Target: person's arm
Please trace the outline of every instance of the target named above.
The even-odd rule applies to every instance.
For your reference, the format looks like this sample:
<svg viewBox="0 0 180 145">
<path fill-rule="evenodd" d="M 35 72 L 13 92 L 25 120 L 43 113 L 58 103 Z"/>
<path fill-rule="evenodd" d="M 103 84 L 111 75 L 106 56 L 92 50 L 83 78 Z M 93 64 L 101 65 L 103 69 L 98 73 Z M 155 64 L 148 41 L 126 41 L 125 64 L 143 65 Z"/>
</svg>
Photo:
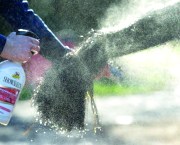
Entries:
<svg viewBox="0 0 180 145">
<path fill-rule="evenodd" d="M 10 24 L 14 30 L 15 31 L 18 29 L 26 29 L 31 31 L 37 34 L 40 39 L 41 53 L 41 54 L 47 58 L 51 59 L 55 58 L 56 60 L 58 57 L 62 57 L 68 50 L 58 39 L 53 33 L 47 26 L 40 17 L 33 12 L 33 10 L 29 9 L 28 4 L 28 2 L 24 0 L 0 0 L 0 13 Z"/>
<path fill-rule="evenodd" d="M 5 36 L 0 34 L 0 55 L 2 51 L 6 42 L 6 37 Z"/>
</svg>

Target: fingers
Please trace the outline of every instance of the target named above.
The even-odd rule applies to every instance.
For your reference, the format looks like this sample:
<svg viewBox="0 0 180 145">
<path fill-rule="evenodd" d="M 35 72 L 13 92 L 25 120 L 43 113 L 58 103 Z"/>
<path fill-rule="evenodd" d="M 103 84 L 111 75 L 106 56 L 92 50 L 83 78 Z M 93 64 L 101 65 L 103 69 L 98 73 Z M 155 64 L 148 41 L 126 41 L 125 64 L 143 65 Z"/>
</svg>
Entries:
<svg viewBox="0 0 180 145">
<path fill-rule="evenodd" d="M 27 49 L 25 53 L 25 50 L 23 53 L 19 54 L 19 58 L 18 56 L 19 60 L 17 61 L 25 63 L 29 61 L 31 58 L 33 54 Z"/>
<path fill-rule="evenodd" d="M 39 47 L 40 43 L 39 40 L 31 37 L 29 37 L 29 41 L 30 41 L 32 46 L 31 47 L 31 51 L 34 52 L 38 53 L 40 50 L 40 45 Z"/>
<path fill-rule="evenodd" d="M 24 54 L 21 61 L 23 60 L 23 63 L 25 63 L 29 61 L 33 55 L 37 54 L 40 50 L 40 48 L 39 44 L 40 44 L 39 40 L 36 39 L 28 36 L 23 36 L 26 37 L 27 41 L 26 42 L 26 47 L 25 45 L 26 49 L 24 49 Z"/>
<path fill-rule="evenodd" d="M 39 40 L 31 37 L 29 37 L 30 41 L 31 41 L 31 45 L 32 45 L 30 49 L 31 53 L 31 54 L 35 55 L 36 54 L 40 51 L 40 47 L 39 44 L 40 44 Z"/>
<path fill-rule="evenodd" d="M 19 61 L 25 63 L 29 61 L 33 55 L 37 54 L 40 50 L 40 46 L 32 43 L 31 41 L 28 45 L 27 43 L 26 49 L 24 49 L 21 51 L 21 55 L 19 55 Z"/>
<path fill-rule="evenodd" d="M 30 60 L 32 56 L 32 54 L 31 53 L 28 53 L 24 54 L 19 54 L 17 58 L 14 54 L 13 56 L 8 59 L 11 60 L 18 62 L 23 63 L 24 63 Z"/>
<path fill-rule="evenodd" d="M 17 47 L 19 51 L 18 56 L 18 58 L 17 56 L 19 62 L 21 62 L 25 63 L 29 61 L 33 55 L 37 54 L 40 50 L 40 48 L 39 44 L 40 44 L 39 40 L 36 39 L 28 36 L 24 36 L 20 35 L 18 37 L 23 39 L 20 42 L 19 40 L 19 44 L 22 44 L 17 46 L 20 46 L 18 47 Z"/>
<path fill-rule="evenodd" d="M 27 49 L 31 52 L 33 53 L 31 54 L 37 54 L 40 50 L 40 45 L 39 47 L 40 43 L 39 40 L 28 36 L 18 35 L 15 36 L 20 38 L 18 39 L 21 39 L 22 42 L 20 43 L 22 46 L 23 48 L 23 46 L 27 48 L 25 49 Z"/>
<path fill-rule="evenodd" d="M 31 48 L 30 49 L 31 54 L 35 55 L 36 54 L 40 51 L 40 46 L 38 45 L 32 44 Z"/>
<path fill-rule="evenodd" d="M 30 40 L 33 44 L 38 45 L 40 44 L 39 40 L 31 37 L 29 37 Z"/>
</svg>

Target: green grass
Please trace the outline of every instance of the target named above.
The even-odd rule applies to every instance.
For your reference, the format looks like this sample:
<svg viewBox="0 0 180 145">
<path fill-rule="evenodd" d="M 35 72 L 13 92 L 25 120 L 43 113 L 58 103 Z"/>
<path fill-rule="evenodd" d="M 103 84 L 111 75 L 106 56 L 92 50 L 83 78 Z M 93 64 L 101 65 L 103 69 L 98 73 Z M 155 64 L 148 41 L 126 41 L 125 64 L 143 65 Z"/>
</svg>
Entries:
<svg viewBox="0 0 180 145">
<path fill-rule="evenodd" d="M 30 88 L 24 87 L 20 95 L 20 98 L 18 99 L 23 100 L 27 100 L 31 99 L 32 95 L 32 90 Z"/>
<path fill-rule="evenodd" d="M 106 96 L 123 96 L 135 94 L 148 93 L 155 91 L 160 90 L 162 89 L 163 85 L 139 85 L 135 84 L 133 85 L 132 83 L 127 85 L 127 84 L 122 83 L 117 83 L 114 81 L 110 79 L 105 78 L 101 78 L 103 79 L 94 82 L 94 95 L 97 96 L 101 96 L 99 97 Z"/>
<path fill-rule="evenodd" d="M 114 96 L 119 95 L 125 95 L 132 94 L 136 92 L 136 93 L 140 91 L 139 90 L 140 88 L 137 89 L 136 87 L 127 87 L 119 85 L 111 85 L 101 84 L 97 82 L 94 85 L 94 94 L 97 96 L 107 96 L 114 95 L 112 96 L 116 95 Z"/>
</svg>

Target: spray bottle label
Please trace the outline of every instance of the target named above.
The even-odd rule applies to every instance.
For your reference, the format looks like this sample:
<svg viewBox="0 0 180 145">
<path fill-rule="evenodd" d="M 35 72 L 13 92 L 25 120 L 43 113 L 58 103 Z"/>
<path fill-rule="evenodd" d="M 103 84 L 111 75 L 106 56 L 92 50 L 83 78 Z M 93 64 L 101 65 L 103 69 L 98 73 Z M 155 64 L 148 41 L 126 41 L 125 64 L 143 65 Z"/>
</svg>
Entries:
<svg viewBox="0 0 180 145">
<path fill-rule="evenodd" d="M 14 105 L 15 104 L 18 97 L 20 91 L 18 89 L 6 88 L 0 87 L 0 116 L 4 118 L 5 119 L 4 121 L 8 120 L 12 112 Z"/>
</svg>

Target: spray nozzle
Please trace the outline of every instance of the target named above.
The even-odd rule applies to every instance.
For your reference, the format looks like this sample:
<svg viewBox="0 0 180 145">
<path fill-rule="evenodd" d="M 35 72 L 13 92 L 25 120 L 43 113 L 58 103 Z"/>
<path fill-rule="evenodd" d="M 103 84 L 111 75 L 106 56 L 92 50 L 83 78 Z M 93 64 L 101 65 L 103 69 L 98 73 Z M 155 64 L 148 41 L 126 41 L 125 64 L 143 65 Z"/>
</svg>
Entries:
<svg viewBox="0 0 180 145">
<path fill-rule="evenodd" d="M 23 29 L 19 29 L 16 31 L 16 35 L 22 35 L 31 37 L 36 39 L 40 39 L 39 38 L 36 34 L 31 31 Z"/>
</svg>

